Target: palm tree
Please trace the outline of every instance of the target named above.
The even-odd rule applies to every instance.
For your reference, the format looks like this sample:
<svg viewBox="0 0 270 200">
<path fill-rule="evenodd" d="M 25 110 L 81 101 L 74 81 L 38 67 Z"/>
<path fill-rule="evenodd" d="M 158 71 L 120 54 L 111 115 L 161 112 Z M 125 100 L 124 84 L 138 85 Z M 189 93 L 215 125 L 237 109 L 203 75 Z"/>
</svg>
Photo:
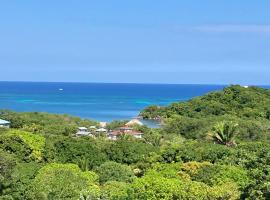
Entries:
<svg viewBox="0 0 270 200">
<path fill-rule="evenodd" d="M 84 156 L 77 162 L 77 164 L 81 169 L 83 171 L 88 171 L 89 169 L 89 159 Z"/>
<path fill-rule="evenodd" d="M 234 140 L 234 139 L 238 132 L 238 124 L 231 122 L 222 121 L 222 122 L 217 123 L 213 128 L 209 135 L 215 142 L 231 147 L 231 146 L 235 146 L 236 144 Z"/>
</svg>

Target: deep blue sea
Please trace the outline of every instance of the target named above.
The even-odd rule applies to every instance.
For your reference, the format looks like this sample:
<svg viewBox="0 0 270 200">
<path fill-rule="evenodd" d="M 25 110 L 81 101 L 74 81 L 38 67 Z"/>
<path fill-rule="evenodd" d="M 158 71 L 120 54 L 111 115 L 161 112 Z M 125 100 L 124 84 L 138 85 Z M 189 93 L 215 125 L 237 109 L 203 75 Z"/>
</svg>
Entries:
<svg viewBox="0 0 270 200">
<path fill-rule="evenodd" d="M 184 85 L 162 84 L 128 84 L 94 83 L 49 83 L 27 82 L 0 82 L 0 109 L 10 109 L 16 111 L 39 111 L 53 113 L 68 114 L 84 118 L 88 118 L 101 121 L 109 121 L 123 119 L 130 119 L 137 116 L 140 110 L 150 105 L 167 105 L 173 102 L 180 101 L 184 101 L 194 97 L 202 95 L 211 91 L 222 89 L 225 86 L 217 85 Z"/>
</svg>

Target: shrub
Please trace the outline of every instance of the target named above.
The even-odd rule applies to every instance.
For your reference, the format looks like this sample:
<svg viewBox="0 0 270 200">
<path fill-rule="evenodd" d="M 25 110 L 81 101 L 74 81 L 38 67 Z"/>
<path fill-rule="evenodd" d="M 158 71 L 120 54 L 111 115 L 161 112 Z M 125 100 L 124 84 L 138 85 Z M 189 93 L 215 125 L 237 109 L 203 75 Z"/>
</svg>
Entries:
<svg viewBox="0 0 270 200">
<path fill-rule="evenodd" d="M 135 177 L 134 174 L 129 166 L 121 164 L 114 162 L 106 162 L 101 165 L 95 170 L 99 176 L 100 183 L 104 184 L 105 182 L 110 181 L 131 182 L 133 181 Z"/>
</svg>

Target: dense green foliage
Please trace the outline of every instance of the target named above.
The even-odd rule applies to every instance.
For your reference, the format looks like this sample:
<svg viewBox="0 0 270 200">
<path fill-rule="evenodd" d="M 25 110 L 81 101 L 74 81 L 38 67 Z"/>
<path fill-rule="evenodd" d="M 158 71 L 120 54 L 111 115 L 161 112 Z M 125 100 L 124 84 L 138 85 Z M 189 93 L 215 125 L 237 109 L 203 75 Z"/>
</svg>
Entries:
<svg viewBox="0 0 270 200">
<path fill-rule="evenodd" d="M 11 122 L 11 128 L 22 129 L 30 132 L 46 134 L 46 135 L 53 134 L 70 136 L 76 132 L 78 126 L 83 126 L 88 127 L 93 125 L 97 125 L 98 123 L 93 121 L 87 120 L 83 120 L 76 117 L 72 117 L 68 115 L 59 115 L 35 112 L 31 113 L 16 113 L 11 111 L 5 110 L 0 110 L 0 118 L 7 120 Z"/>
<path fill-rule="evenodd" d="M 141 114 L 144 118 L 154 118 L 158 115 L 162 117 L 166 117 L 168 118 L 175 114 L 187 117 L 196 118 L 227 115 L 232 115 L 240 117 L 255 118 L 261 118 L 270 119 L 269 113 L 270 109 L 269 107 L 270 101 L 270 92 L 269 90 L 256 87 L 251 87 L 247 88 L 236 85 L 226 88 L 222 91 L 213 92 L 201 97 L 198 97 L 186 102 L 174 103 L 167 107 L 163 107 L 151 106 L 142 111 Z"/>
<path fill-rule="evenodd" d="M 11 121 L 12 129 L 0 128 L 0 199 L 28 200 L 35 199 L 70 199 L 135 200 L 154 200 L 163 199 L 168 200 L 197 199 L 201 200 L 270 199 L 270 91 L 256 87 L 246 88 L 238 86 L 232 86 L 220 91 L 211 93 L 185 102 L 175 103 L 166 107 L 152 106 L 141 112 L 142 117 L 160 119 L 165 125 L 157 129 L 151 129 L 144 126 L 134 128 L 144 132 L 143 140 L 125 136 L 116 141 L 111 141 L 99 135 L 95 138 L 87 137 L 75 137 L 74 134 L 78 126 L 86 126 L 99 125 L 95 122 L 64 115 L 55 115 L 43 113 L 18 113 L 4 110 L 0 112 L 0 118 Z M 123 125 L 126 121 L 115 121 L 106 128 L 112 129 Z"/>
<path fill-rule="evenodd" d="M 111 181 L 127 182 L 132 182 L 135 177 L 135 176 L 133 172 L 130 167 L 119 163 L 113 162 L 106 162 L 101 165 L 95 170 L 99 176 L 100 183 L 105 183 Z"/>
<path fill-rule="evenodd" d="M 125 125 L 128 121 L 125 120 L 121 121 L 122 120 L 118 121 L 120 120 L 116 120 L 111 122 L 107 125 L 107 127 L 109 130 L 113 130 L 114 129 Z"/>
<path fill-rule="evenodd" d="M 52 199 L 78 199 L 78 196 L 82 194 L 87 195 L 92 194 L 94 197 L 99 195 L 99 188 L 96 184 L 98 177 L 94 172 L 86 171 L 88 172 L 82 172 L 77 165 L 71 164 L 57 164 L 53 163 L 47 165 L 40 169 L 30 186 L 29 197 L 31 199 L 45 199 L 43 200 Z"/>
<path fill-rule="evenodd" d="M 174 103 L 166 107 L 151 106 L 142 111 L 140 114 L 144 119 L 153 119 L 157 118 L 164 122 L 164 132 L 172 134 L 179 134 L 190 139 L 200 139 L 206 137 L 208 131 L 212 130 L 213 126 L 223 121 L 231 121 L 239 125 L 239 133 L 236 137 L 242 140 L 270 140 L 269 132 L 270 126 L 270 92 L 269 90 L 256 87 L 245 88 L 237 85 L 226 88 L 222 91 L 213 92 L 201 97 L 194 98 L 189 101 L 185 102 Z"/>
</svg>

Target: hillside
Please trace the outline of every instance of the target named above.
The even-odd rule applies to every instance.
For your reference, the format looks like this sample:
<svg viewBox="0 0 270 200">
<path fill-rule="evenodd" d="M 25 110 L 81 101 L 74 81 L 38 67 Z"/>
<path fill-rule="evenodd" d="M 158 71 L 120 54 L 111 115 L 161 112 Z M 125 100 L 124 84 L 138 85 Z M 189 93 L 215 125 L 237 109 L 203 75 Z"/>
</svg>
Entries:
<svg viewBox="0 0 270 200">
<path fill-rule="evenodd" d="M 223 90 L 210 93 L 200 97 L 195 98 L 185 102 L 174 103 L 166 107 L 151 106 L 143 110 L 140 114 L 144 119 L 160 119 L 164 123 L 163 130 L 165 134 L 177 134 L 189 139 L 203 139 L 216 123 L 223 121 L 232 121 L 239 124 L 239 133 L 236 137 L 241 140 L 257 140 L 261 141 L 265 140 L 270 141 L 270 90 L 254 87 L 245 88 L 238 85 L 234 85 L 226 88 Z"/>
<path fill-rule="evenodd" d="M 0 118 L 11 121 L 11 128 L 0 128 L 0 200 L 25 199 L 31 200 L 44 199 L 75 200 L 79 199 L 108 200 L 160 200 L 183 200 L 197 199 L 208 200 L 269 199 L 270 195 L 269 183 L 270 177 L 270 130 L 269 109 L 270 91 L 256 87 L 244 88 L 239 86 L 232 86 L 220 91 L 215 92 L 185 102 L 175 103 L 167 107 L 160 108 L 153 106 L 146 109 L 140 113 L 146 118 L 160 117 L 165 121 L 165 125 L 157 129 L 151 129 L 144 126 L 138 127 L 144 134 L 142 139 L 137 139 L 133 137 L 121 137 L 116 140 L 109 140 L 100 134 L 95 137 L 74 137 L 77 126 L 95 126 L 98 123 L 65 115 L 57 115 L 45 113 L 20 113 L 4 110 L 0 112 Z M 107 127 L 116 127 L 121 126 L 123 122 L 113 122 Z"/>
<path fill-rule="evenodd" d="M 239 117 L 254 118 L 261 118 L 270 119 L 270 90 L 265 89 L 257 87 L 253 87 L 245 88 L 238 85 L 235 85 L 228 87 L 221 91 L 218 91 L 207 94 L 205 96 L 194 98 L 189 101 L 185 102 L 174 103 L 166 107 L 151 106 L 143 110 L 140 114 L 144 119 L 169 118 L 175 115 L 185 116 L 186 117 L 197 118 L 213 116 L 232 115 Z"/>
</svg>

